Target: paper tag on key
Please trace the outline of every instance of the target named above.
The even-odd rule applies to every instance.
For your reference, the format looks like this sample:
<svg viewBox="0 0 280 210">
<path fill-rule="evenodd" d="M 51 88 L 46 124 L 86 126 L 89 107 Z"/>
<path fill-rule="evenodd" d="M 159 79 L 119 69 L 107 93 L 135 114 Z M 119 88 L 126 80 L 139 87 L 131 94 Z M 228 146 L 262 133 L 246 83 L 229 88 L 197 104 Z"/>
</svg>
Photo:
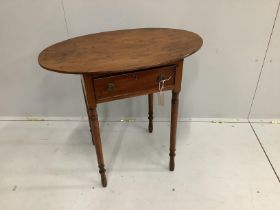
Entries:
<svg viewBox="0 0 280 210">
<path fill-rule="evenodd" d="M 159 91 L 161 92 L 157 93 L 158 99 L 158 105 L 163 106 L 164 106 L 164 92 L 163 91 Z"/>
<path fill-rule="evenodd" d="M 164 91 L 163 93 L 165 82 L 171 79 L 172 78 L 172 74 L 169 78 L 160 80 L 159 83 L 159 93 L 157 94 L 158 96 L 158 105 L 163 106 L 164 106 Z"/>
</svg>

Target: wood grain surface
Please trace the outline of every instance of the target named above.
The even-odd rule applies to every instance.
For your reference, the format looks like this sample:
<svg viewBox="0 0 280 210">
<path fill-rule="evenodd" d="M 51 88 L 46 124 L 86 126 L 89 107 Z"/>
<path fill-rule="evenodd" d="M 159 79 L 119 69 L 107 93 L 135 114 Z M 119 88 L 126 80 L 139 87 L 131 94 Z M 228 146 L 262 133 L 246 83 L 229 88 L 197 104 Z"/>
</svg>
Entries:
<svg viewBox="0 0 280 210">
<path fill-rule="evenodd" d="M 40 65 L 44 68 L 53 71 L 64 73 L 80 74 L 91 73 L 96 75 L 101 74 L 123 72 L 138 70 L 154 67 L 162 66 L 182 59 L 194 53 L 199 50 L 203 42 L 200 36 L 192 32 L 183 30 L 162 28 L 145 28 L 141 29 L 133 29 L 113 31 L 87 35 L 74 38 L 52 45 L 41 52 L 38 59 Z"/>
</svg>

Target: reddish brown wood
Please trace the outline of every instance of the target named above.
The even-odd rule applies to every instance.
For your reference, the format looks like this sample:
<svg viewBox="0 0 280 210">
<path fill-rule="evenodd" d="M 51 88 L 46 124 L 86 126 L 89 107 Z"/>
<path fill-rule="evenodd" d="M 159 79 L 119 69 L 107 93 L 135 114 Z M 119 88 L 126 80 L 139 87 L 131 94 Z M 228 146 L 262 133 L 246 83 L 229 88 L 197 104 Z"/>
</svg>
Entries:
<svg viewBox="0 0 280 210">
<path fill-rule="evenodd" d="M 84 100 L 86 107 L 87 112 L 87 116 L 89 116 L 89 110 L 87 101 L 85 92 L 84 81 L 82 77 L 81 80 L 82 90 L 83 92 Z M 95 146 L 92 130 L 91 121 L 89 117 L 88 118 L 89 126 L 92 139 L 93 146 L 94 144 Z"/>
<path fill-rule="evenodd" d="M 153 94 L 148 94 L 148 111 L 149 109 L 148 114 L 149 124 L 148 129 L 151 134 L 153 131 Z"/>
<path fill-rule="evenodd" d="M 172 91 L 172 99 L 171 116 L 171 120 L 170 137 L 170 151 L 169 155 L 170 157 L 170 161 L 169 165 L 170 171 L 174 171 L 175 165 L 175 158 L 176 152 L 175 154 L 176 148 L 176 134 L 177 126 L 178 110 L 179 96 L 179 92 Z"/>
<path fill-rule="evenodd" d="M 91 75 L 83 75 L 84 86 L 85 88 L 85 92 L 87 104 L 89 109 L 91 108 L 95 108 L 96 106 L 96 102 L 95 97 L 96 99 L 94 88 L 93 81 L 93 77 L 92 79 Z"/>
<path fill-rule="evenodd" d="M 100 103 L 109 102 L 115 100 L 124 99 L 126 98 L 140 96 L 150 94 L 158 92 L 158 89 L 151 89 L 149 90 L 145 91 L 147 92 L 141 91 L 132 93 L 124 95 L 118 95 L 111 98 L 107 98 L 103 99 L 97 101 L 98 105 Z M 171 90 L 175 87 L 165 87 L 163 91 L 166 91 Z"/>
<path fill-rule="evenodd" d="M 56 44 L 48 48 L 41 52 L 38 59 L 41 66 L 46 69 L 64 73 L 82 74 L 84 83 L 83 89 L 92 136 L 92 140 L 95 146 L 101 180 L 103 187 L 107 186 L 106 172 L 105 168 L 100 135 L 98 117 L 96 109 L 97 103 L 141 95 L 148 95 L 149 107 L 148 120 L 149 118 L 149 132 L 153 131 L 153 93 L 159 92 L 159 82 L 171 76 L 170 80 L 165 82 L 163 91 L 172 90 L 171 124 L 170 131 L 170 160 L 169 167 L 172 172 L 175 167 L 176 133 L 177 125 L 179 93 L 181 89 L 181 84 L 183 68 L 183 59 L 188 56 L 199 50 L 202 45 L 202 39 L 197 34 L 182 30 L 149 28 L 151 29 L 139 29 L 123 30 L 93 34 L 74 38 Z"/>
<path fill-rule="evenodd" d="M 174 87 L 175 75 L 175 71 L 176 69 L 174 64 L 173 66 L 169 66 L 130 73 L 128 73 L 95 79 L 94 80 L 94 85 L 97 103 L 107 101 L 111 101 L 117 99 L 130 97 L 140 95 L 147 94 L 147 92 L 155 92 L 159 91 L 159 81 L 164 79 L 171 78 L 165 82 L 164 90 L 170 89 Z"/>
<path fill-rule="evenodd" d="M 177 92 L 180 92 L 181 88 L 182 75 L 183 71 L 183 60 L 182 60 L 176 63 L 176 69 L 175 82 L 175 86 L 174 90 Z"/>
<path fill-rule="evenodd" d="M 95 147 L 98 163 L 99 168 L 99 172 L 101 176 L 101 182 L 103 187 L 107 187 L 107 181 L 105 173 L 106 172 L 105 168 L 101 142 L 100 135 L 99 124 L 98 117 L 96 109 L 95 97 L 95 93 L 93 87 L 93 79 L 88 75 L 84 75 L 84 84 L 86 92 L 85 91 L 87 105 L 88 109 L 88 115 L 90 122 L 90 124 L 94 141 L 95 145 Z"/>
<path fill-rule="evenodd" d="M 93 132 L 95 144 L 97 159 L 98 160 L 99 172 L 101 176 L 101 182 L 103 187 L 106 187 L 107 185 L 107 181 L 105 173 L 106 172 L 104 162 L 103 156 L 102 147 L 100 136 L 99 125 L 97 113 L 96 108 L 92 108 L 94 109 L 89 109 L 89 115 L 91 122 L 91 127 Z"/>
<path fill-rule="evenodd" d="M 170 137 L 170 151 L 169 155 L 170 157 L 170 161 L 169 165 L 170 171 L 174 171 L 175 165 L 176 138 L 177 124 L 178 113 L 179 97 L 179 93 L 181 89 L 181 85 L 183 68 L 183 60 L 181 60 L 177 62 L 176 66 L 175 85 L 174 90 L 172 91 L 171 110 L 171 118 Z"/>
<path fill-rule="evenodd" d="M 200 36 L 192 32 L 177 29 L 155 28 L 145 28 L 141 29 L 134 29 L 113 31 L 87 35 L 74 38 L 58 43 L 44 50 L 39 56 L 39 64 L 46 69 L 63 73 L 82 74 L 87 73 L 91 73 L 95 75 L 119 72 L 133 71 L 166 65 L 182 59 L 196 52 L 202 45 L 202 40 Z"/>
</svg>

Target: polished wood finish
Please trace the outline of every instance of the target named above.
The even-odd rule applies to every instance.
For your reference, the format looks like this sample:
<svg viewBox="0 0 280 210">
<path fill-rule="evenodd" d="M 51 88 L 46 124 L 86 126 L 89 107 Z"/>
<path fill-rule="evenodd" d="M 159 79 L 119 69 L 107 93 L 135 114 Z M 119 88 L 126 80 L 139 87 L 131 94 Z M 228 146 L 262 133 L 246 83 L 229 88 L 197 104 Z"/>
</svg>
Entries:
<svg viewBox="0 0 280 210">
<path fill-rule="evenodd" d="M 153 131 L 153 94 L 148 94 L 148 117 L 149 123 L 148 130 L 151 134 Z"/>
<path fill-rule="evenodd" d="M 170 171 L 174 171 L 175 165 L 176 138 L 177 124 L 178 115 L 179 97 L 179 93 L 181 90 L 181 85 L 183 66 L 183 60 L 176 64 L 175 86 L 174 90 L 172 90 L 171 110 L 171 118 L 170 137 L 170 152 L 169 154 L 170 158 L 169 167 Z"/>
<path fill-rule="evenodd" d="M 178 62 L 177 61 L 176 66 L 175 82 L 175 86 L 174 90 L 177 92 L 180 92 L 181 90 L 181 85 L 183 70 L 183 60 L 182 60 Z"/>
<path fill-rule="evenodd" d="M 92 137 L 92 141 L 95 147 L 102 186 L 107 187 L 106 173 L 99 128 L 99 124 L 97 110 L 97 104 L 118 99 L 142 95 L 148 95 L 148 115 L 149 123 L 148 130 L 151 134 L 153 130 L 153 93 L 161 91 L 172 90 L 172 96 L 170 136 L 170 158 L 169 167 L 172 172 L 175 167 L 176 135 L 178 113 L 179 93 L 181 90 L 181 85 L 183 66 L 183 59 L 200 49 L 202 45 L 202 40 L 197 34 L 183 30 L 169 29 L 131 29 L 87 35 L 67 40 L 54 45 L 41 52 L 39 56 L 39 63 L 43 68 L 57 72 L 78 74 L 82 74 L 82 83 L 84 96 Z"/>
<path fill-rule="evenodd" d="M 86 103 L 87 101 L 88 115 L 89 119 L 95 146 L 99 170 L 99 172 L 101 176 L 101 182 L 103 187 L 107 187 L 107 181 L 105 173 L 106 172 L 105 167 L 103 155 L 102 146 L 100 136 L 99 124 L 98 117 L 96 109 L 95 92 L 93 88 L 93 80 L 90 76 L 86 75 L 83 76 L 85 89 L 85 94 L 87 98 Z"/>
<path fill-rule="evenodd" d="M 127 73 L 94 79 L 94 87 L 96 95 L 96 99 L 97 103 L 135 96 L 142 95 L 148 92 L 159 92 L 159 82 L 165 79 L 170 79 L 164 83 L 164 90 L 169 90 L 173 88 L 175 84 L 175 69 L 176 69 L 175 65 L 171 65 L 173 66 L 169 66 L 130 73 Z"/>
<path fill-rule="evenodd" d="M 175 29 L 157 28 L 145 28 L 141 29 L 134 29 L 113 31 L 87 35 L 74 38 L 53 45 L 41 52 L 39 56 L 39 64 L 46 69 L 63 73 L 79 74 L 90 73 L 97 75 L 111 73 L 132 71 L 154 67 L 163 66 L 182 59 L 196 52 L 202 45 L 202 40 L 199 35 L 188 31 Z"/>
<path fill-rule="evenodd" d="M 89 116 L 91 123 L 91 127 L 93 131 L 94 140 L 95 144 L 97 158 L 98 162 L 99 172 L 101 175 L 101 182 L 103 187 L 106 187 L 107 185 L 107 181 L 105 173 L 106 172 L 104 162 L 103 156 L 102 147 L 100 136 L 99 126 L 98 117 L 96 109 L 96 106 L 95 108 L 89 109 Z"/>
</svg>

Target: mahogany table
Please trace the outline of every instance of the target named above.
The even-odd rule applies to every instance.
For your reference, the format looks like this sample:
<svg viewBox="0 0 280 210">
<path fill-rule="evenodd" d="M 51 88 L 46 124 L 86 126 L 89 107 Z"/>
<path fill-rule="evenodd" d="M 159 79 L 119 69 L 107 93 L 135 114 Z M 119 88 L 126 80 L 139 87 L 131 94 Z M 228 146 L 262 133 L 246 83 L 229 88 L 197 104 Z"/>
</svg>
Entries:
<svg viewBox="0 0 280 210">
<path fill-rule="evenodd" d="M 87 35 L 74 38 L 52 45 L 41 52 L 38 59 L 40 65 L 47 70 L 63 73 L 76 74 L 82 75 L 84 95 L 92 138 L 92 141 L 95 146 L 102 186 L 106 187 L 107 183 L 99 127 L 98 115 L 96 110 L 97 104 L 119 99 L 147 94 L 148 98 L 149 110 L 148 114 L 149 124 L 148 128 L 149 132 L 153 132 L 153 93 L 161 91 L 172 90 L 171 126 L 170 131 L 170 158 L 169 167 L 172 172 L 175 166 L 174 159 L 175 155 L 176 135 L 179 93 L 181 89 L 181 84 L 184 58 L 194 53 L 199 50 L 203 42 L 200 36 L 192 32 L 183 30 L 162 28 L 145 28 L 141 29 L 120 30 Z"/>
</svg>

